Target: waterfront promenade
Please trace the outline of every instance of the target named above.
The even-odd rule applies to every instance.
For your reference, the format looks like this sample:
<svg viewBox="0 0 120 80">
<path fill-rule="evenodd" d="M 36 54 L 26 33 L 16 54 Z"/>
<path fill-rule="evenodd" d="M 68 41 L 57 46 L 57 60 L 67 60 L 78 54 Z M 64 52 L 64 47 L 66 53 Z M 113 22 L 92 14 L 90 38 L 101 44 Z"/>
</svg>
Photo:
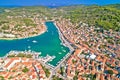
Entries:
<svg viewBox="0 0 120 80">
<path fill-rule="evenodd" d="M 57 29 L 58 29 L 60 39 L 61 39 L 63 45 L 69 48 L 70 50 L 70 52 L 65 56 L 64 57 L 54 69 L 55 70 L 57 70 L 64 61 L 74 52 L 74 49 L 70 44 L 65 38 L 64 36 L 58 27 L 57 24 L 55 24 Z"/>
<path fill-rule="evenodd" d="M 74 49 L 68 41 L 67 41 L 62 33 L 56 23 L 54 23 L 54 24 L 58 30 L 59 34 L 59 37 L 62 42 L 62 44 L 70 49 L 70 52 L 65 56 L 64 56 L 62 60 L 58 62 L 58 65 L 52 69 L 51 74 L 49 78 L 51 80 L 52 80 L 52 76 L 58 73 L 56 72 L 59 68 L 60 70 L 61 65 L 69 58 L 74 51 Z M 61 76 L 61 78 L 65 79 L 65 77 Z"/>
</svg>

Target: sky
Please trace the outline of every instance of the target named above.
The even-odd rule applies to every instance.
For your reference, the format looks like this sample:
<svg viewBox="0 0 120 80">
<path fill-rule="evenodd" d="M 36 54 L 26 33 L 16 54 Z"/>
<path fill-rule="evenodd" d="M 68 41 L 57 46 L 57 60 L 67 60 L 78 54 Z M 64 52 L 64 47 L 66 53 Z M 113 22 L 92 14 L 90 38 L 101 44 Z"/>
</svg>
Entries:
<svg viewBox="0 0 120 80">
<path fill-rule="evenodd" d="M 86 5 L 93 4 L 104 5 L 109 4 L 120 3 L 120 0 L 0 0 L 0 6 L 33 6 L 37 5 L 52 6 L 56 6 L 67 5 L 82 4 L 88 4 Z"/>
</svg>

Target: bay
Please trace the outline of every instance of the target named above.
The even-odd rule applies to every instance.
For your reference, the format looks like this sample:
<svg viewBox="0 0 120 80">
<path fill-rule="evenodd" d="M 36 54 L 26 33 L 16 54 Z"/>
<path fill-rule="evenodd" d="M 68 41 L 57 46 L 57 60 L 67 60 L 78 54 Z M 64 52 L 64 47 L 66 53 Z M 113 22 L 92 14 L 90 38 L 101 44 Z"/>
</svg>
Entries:
<svg viewBox="0 0 120 80">
<path fill-rule="evenodd" d="M 37 36 L 29 38 L 14 40 L 0 40 L 0 57 L 2 57 L 6 55 L 9 51 L 13 50 L 22 51 L 29 50 L 37 52 L 41 52 L 42 54 L 39 56 L 46 56 L 47 54 L 51 56 L 55 56 L 55 58 L 50 62 L 49 63 L 54 66 L 56 66 L 59 61 L 69 52 L 69 48 L 66 47 L 61 44 L 61 40 L 59 38 L 59 34 L 57 29 L 53 22 L 46 22 L 45 24 L 47 28 L 47 30 L 44 34 Z M 34 42 L 35 41 L 37 42 Z"/>
</svg>

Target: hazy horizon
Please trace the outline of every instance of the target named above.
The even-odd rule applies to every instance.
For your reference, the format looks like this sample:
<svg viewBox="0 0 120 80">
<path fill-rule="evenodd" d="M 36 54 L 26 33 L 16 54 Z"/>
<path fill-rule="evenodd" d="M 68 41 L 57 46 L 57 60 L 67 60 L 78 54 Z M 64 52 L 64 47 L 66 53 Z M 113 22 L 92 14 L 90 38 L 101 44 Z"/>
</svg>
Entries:
<svg viewBox="0 0 120 80">
<path fill-rule="evenodd" d="M 75 5 L 83 4 L 86 5 L 93 5 L 91 4 L 101 5 L 116 4 L 120 4 L 120 0 L 108 1 L 110 0 L 100 0 L 102 1 L 96 0 L 90 0 L 92 1 L 88 0 L 62 0 L 64 1 L 58 0 L 43 0 L 45 1 L 39 0 L 33 0 L 35 1 L 31 0 L 10 0 L 4 1 L 6 0 L 0 0 L 0 6 L 60 6 Z"/>
</svg>

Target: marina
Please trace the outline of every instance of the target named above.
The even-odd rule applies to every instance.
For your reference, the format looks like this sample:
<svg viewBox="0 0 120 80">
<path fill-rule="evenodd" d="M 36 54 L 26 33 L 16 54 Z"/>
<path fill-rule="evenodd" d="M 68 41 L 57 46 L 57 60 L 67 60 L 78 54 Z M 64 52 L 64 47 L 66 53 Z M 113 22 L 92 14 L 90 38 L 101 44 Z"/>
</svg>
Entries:
<svg viewBox="0 0 120 80">
<path fill-rule="evenodd" d="M 51 56 L 47 54 L 45 57 L 41 57 L 43 56 L 39 57 L 39 61 L 40 60 L 45 63 L 52 61 L 55 57 L 56 56 Z"/>
</svg>

